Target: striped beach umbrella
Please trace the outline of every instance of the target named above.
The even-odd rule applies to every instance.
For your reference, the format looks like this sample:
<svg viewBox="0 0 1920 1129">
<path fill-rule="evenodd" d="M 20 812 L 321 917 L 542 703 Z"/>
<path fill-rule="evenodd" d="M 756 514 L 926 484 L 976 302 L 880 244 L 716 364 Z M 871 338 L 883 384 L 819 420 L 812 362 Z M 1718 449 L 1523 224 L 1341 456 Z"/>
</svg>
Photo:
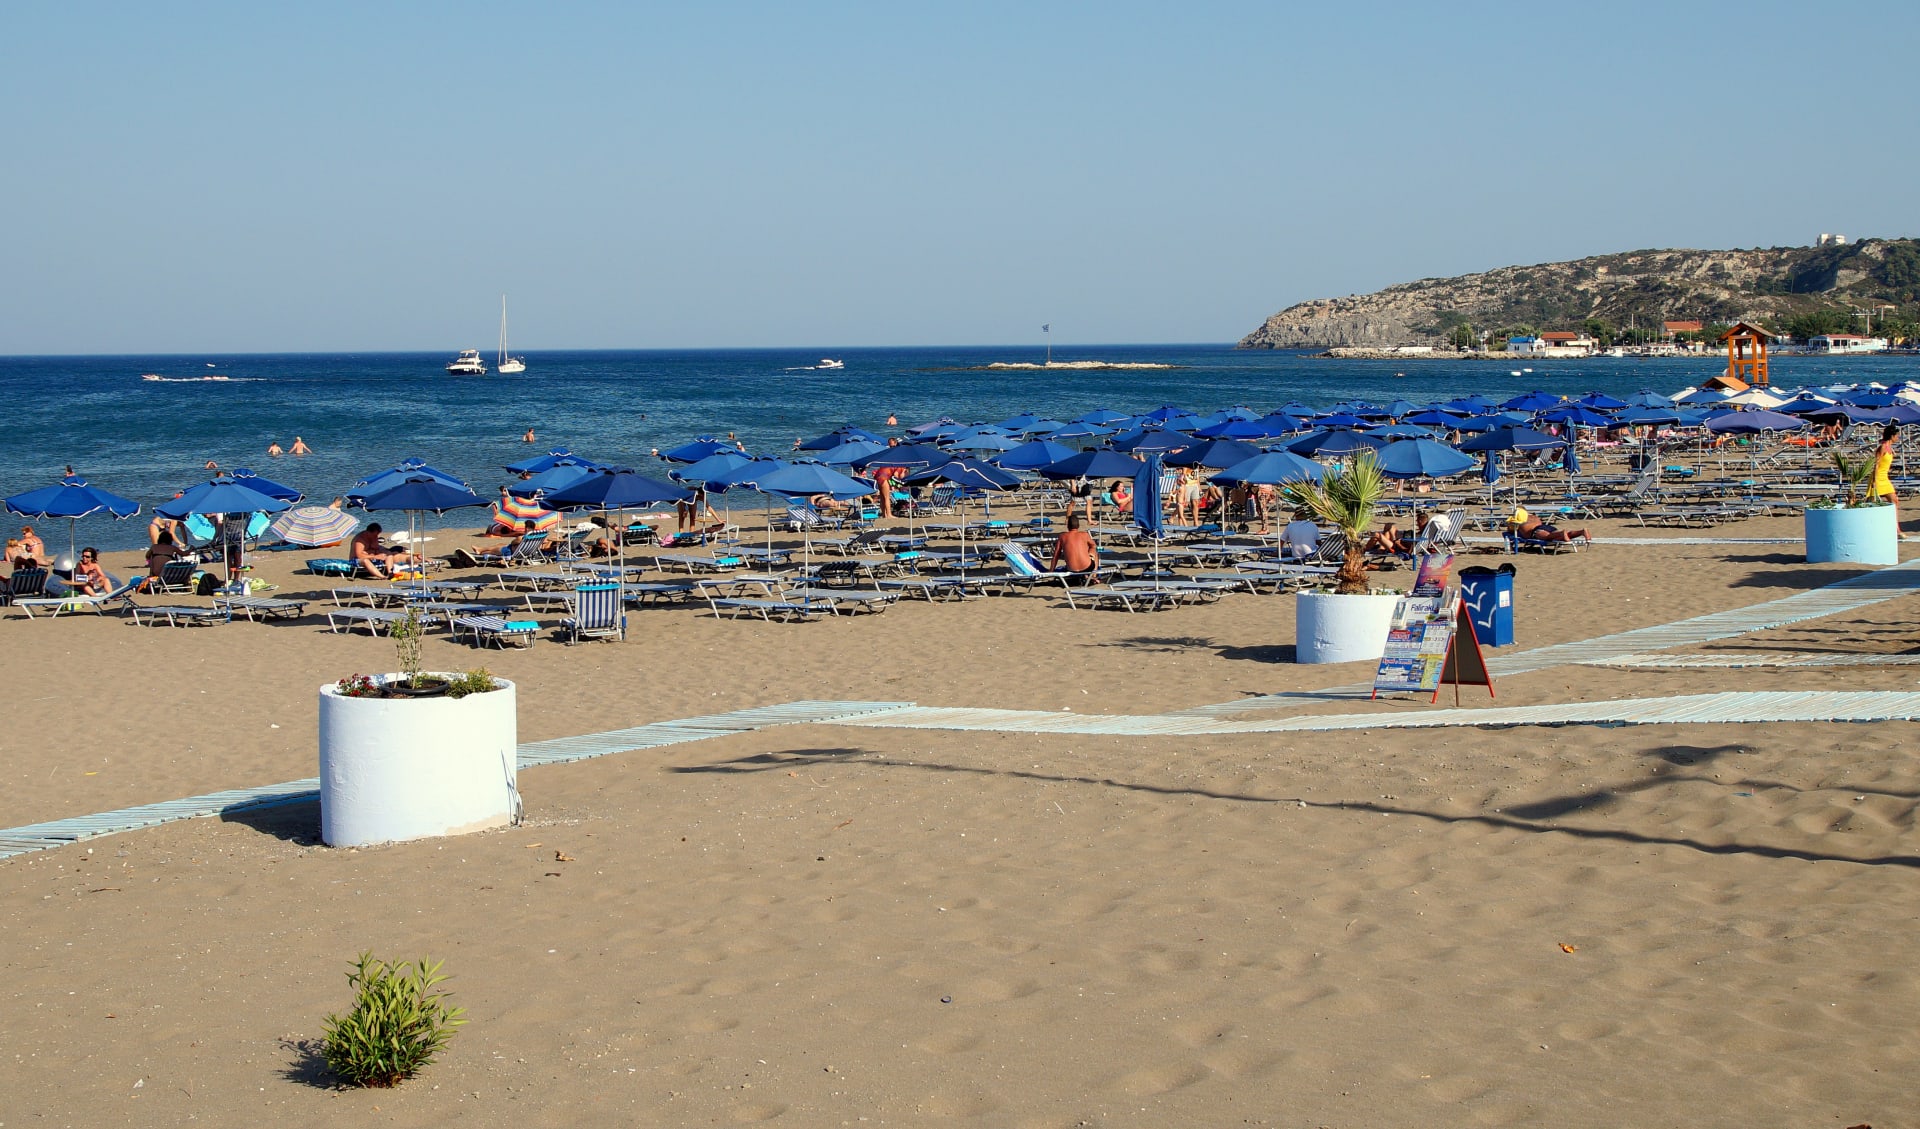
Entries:
<svg viewBox="0 0 1920 1129">
<path fill-rule="evenodd" d="M 290 509 L 275 519 L 268 528 L 268 532 L 286 543 L 306 547 L 315 547 L 338 544 L 359 529 L 359 521 L 351 515 L 324 505 L 310 505 Z"/>
<path fill-rule="evenodd" d="M 550 530 L 558 526 L 563 519 L 558 512 L 548 509 L 537 502 L 508 493 L 494 503 L 492 510 L 492 522 L 517 536 L 535 530 Z"/>
</svg>

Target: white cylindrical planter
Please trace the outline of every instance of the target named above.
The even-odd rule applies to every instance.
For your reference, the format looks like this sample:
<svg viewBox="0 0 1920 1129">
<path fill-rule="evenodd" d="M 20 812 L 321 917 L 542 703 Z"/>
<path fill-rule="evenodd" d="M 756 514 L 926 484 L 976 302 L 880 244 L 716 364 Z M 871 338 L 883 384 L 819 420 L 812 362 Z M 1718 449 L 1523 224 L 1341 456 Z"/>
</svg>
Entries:
<svg viewBox="0 0 1920 1129">
<path fill-rule="evenodd" d="M 1393 615 L 1399 599 L 1397 595 L 1343 595 L 1313 592 L 1296 593 L 1296 663 L 1333 663 L 1379 659 L 1383 654 Z"/>
<path fill-rule="evenodd" d="M 1898 563 L 1899 532 L 1895 507 L 1884 505 L 1858 508 L 1808 508 L 1805 513 L 1806 560 L 1810 563 L 1848 563 L 1890 565 Z"/>
<path fill-rule="evenodd" d="M 322 839 L 331 846 L 355 846 L 465 833 L 510 824 L 520 808 L 516 782 L 517 717 L 515 684 L 496 678 L 497 690 L 456 698 L 360 698 L 340 695 L 333 684 L 322 685 L 319 695 L 319 757 Z"/>
</svg>

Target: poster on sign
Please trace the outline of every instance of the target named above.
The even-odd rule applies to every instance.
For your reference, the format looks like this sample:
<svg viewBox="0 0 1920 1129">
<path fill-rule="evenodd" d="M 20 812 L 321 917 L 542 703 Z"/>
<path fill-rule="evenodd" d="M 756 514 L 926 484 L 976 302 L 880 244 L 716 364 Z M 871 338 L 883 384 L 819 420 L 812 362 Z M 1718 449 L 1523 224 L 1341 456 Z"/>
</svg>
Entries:
<svg viewBox="0 0 1920 1129">
<path fill-rule="evenodd" d="M 1450 649 L 1455 625 L 1454 608 L 1457 601 L 1442 594 L 1403 596 L 1397 604 L 1375 680 L 1373 694 L 1422 691 L 1437 692 L 1443 667 Z"/>
<path fill-rule="evenodd" d="M 1444 593 L 1448 586 L 1454 555 L 1450 553 L 1432 553 L 1421 556 L 1411 592 L 1412 596 L 1438 596 Z"/>
</svg>

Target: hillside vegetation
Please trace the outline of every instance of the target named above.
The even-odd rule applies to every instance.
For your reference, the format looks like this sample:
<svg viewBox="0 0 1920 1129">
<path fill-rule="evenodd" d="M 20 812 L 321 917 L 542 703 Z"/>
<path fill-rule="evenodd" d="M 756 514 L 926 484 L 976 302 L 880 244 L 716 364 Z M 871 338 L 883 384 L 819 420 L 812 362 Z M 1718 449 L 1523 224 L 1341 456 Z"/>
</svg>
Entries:
<svg viewBox="0 0 1920 1129">
<path fill-rule="evenodd" d="M 1664 321 L 1698 321 L 1711 325 L 1746 319 L 1780 333 L 1859 332 L 1865 324 L 1860 312 L 1871 311 L 1875 335 L 1909 337 L 1920 332 L 1920 239 L 1872 240 L 1838 246 L 1727 250 L 1645 250 L 1399 284 L 1371 294 L 1302 302 L 1277 313 L 1239 342 L 1242 348 L 1314 348 L 1456 343 L 1486 331 L 1498 338 L 1512 332 L 1586 329 L 1602 337 L 1632 340 L 1658 337 Z"/>
</svg>

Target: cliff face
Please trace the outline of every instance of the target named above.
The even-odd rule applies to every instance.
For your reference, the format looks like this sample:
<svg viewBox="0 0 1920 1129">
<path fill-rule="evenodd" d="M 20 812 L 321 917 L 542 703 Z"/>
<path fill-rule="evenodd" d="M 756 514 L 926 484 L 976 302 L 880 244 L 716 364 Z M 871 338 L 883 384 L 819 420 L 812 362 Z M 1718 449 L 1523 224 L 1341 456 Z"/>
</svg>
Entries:
<svg viewBox="0 0 1920 1129">
<path fill-rule="evenodd" d="M 1619 327 L 1658 328 L 1663 320 L 1730 322 L 1744 318 L 1767 324 L 1819 306 L 1886 302 L 1904 305 L 1920 298 L 1920 240 L 1871 240 L 1839 247 L 1758 249 L 1745 251 L 1647 250 L 1556 263 L 1511 267 L 1448 279 L 1426 279 L 1392 286 L 1372 294 L 1307 301 L 1278 312 L 1239 343 L 1242 348 L 1317 348 L 1440 343 L 1452 327 L 1466 321 L 1481 330 L 1523 325 L 1541 330 L 1576 329 L 1584 319 L 1599 317 Z"/>
</svg>

